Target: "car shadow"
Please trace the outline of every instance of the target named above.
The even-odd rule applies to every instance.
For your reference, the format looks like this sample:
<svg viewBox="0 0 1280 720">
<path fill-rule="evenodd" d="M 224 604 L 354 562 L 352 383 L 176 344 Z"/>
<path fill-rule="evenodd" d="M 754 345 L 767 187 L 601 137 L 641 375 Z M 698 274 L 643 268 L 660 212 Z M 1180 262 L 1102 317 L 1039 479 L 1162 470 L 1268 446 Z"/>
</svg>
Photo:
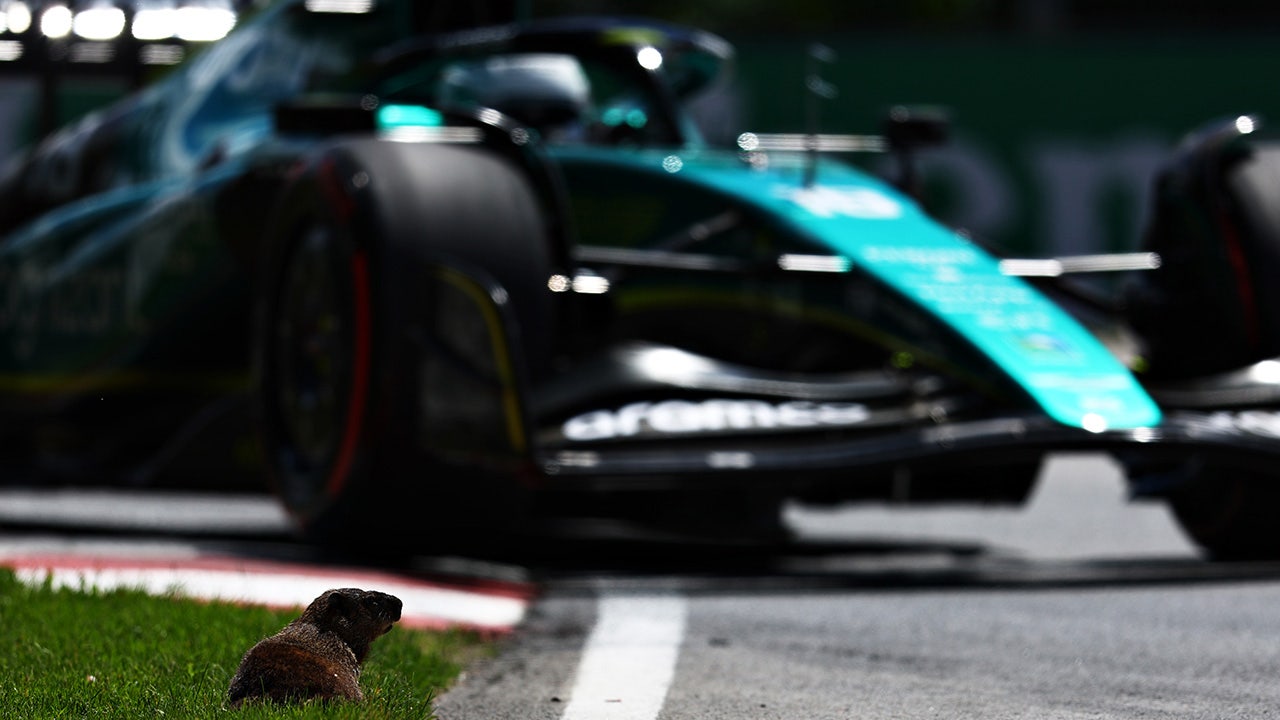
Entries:
<svg viewBox="0 0 1280 720">
<path fill-rule="evenodd" d="M 0 532 L 19 545 L 34 548 L 92 548 L 95 541 L 107 542 L 115 553 L 134 544 L 150 553 L 165 543 L 183 547 L 182 553 L 319 566 L 369 567 L 395 573 L 463 582 L 497 579 L 531 583 L 549 591 L 595 593 L 605 589 L 677 588 L 698 593 L 948 591 L 1007 589 L 1016 590 L 1279 581 L 1280 562 L 1218 562 L 1186 554 L 1142 554 L 1060 559 L 1033 557 L 988 541 L 906 539 L 869 534 L 832 540 L 776 539 L 771 541 L 692 538 L 598 524 L 547 536 L 493 538 L 484 543 L 465 543 L 420 554 L 339 552 L 295 541 L 284 525 L 269 518 L 236 526 L 144 522 L 130 525 L 125 513 L 106 509 L 94 513 L 98 523 L 82 514 L 58 512 L 64 504 L 82 505 L 85 498 L 54 493 L 20 500 L 34 507 L 26 516 L 13 511 L 0 519 Z M 122 501 L 131 508 L 139 498 L 129 495 Z"/>
<path fill-rule="evenodd" d="M 676 589 L 700 594 L 765 592 L 894 591 L 1026 590 L 1280 581 L 1280 562 L 1220 562 L 1198 557 L 1145 555 L 1058 559 L 1024 556 L 997 546 L 974 542 L 915 541 L 867 536 L 838 541 L 803 541 L 755 546 L 743 543 L 684 543 L 617 539 L 520 547 L 519 551 L 488 554 L 487 561 L 518 566 L 534 581 L 559 593 L 596 593 L 603 589 L 618 590 Z M 430 570 L 430 559 L 418 557 L 416 567 Z"/>
</svg>

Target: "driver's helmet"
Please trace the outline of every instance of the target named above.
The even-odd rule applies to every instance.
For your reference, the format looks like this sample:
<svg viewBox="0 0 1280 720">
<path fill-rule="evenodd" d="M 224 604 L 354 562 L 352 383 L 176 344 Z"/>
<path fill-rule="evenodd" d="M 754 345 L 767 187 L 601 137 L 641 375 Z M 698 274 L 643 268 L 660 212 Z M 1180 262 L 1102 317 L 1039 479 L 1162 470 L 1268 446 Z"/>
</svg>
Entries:
<svg viewBox="0 0 1280 720">
<path fill-rule="evenodd" d="M 590 110 L 590 88 L 588 80 L 577 60 L 567 55 L 544 53 L 526 53 L 491 57 L 480 60 L 455 63 L 442 73 L 437 98 L 447 105 L 479 106 L 495 109 L 544 134 L 561 134 L 580 130 Z"/>
</svg>

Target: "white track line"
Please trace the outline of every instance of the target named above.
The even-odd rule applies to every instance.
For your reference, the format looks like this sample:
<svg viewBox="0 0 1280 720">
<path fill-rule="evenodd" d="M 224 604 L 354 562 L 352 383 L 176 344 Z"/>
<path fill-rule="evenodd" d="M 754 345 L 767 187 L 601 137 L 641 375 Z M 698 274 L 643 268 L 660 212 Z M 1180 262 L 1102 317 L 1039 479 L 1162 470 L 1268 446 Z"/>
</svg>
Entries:
<svg viewBox="0 0 1280 720">
<path fill-rule="evenodd" d="M 598 619 L 586 642 L 569 702 L 561 720 L 654 720 L 662 708 L 668 690 L 674 678 L 676 664 L 684 637 L 688 603 L 683 596 L 673 595 L 607 595 L 600 598 Z"/>
</svg>

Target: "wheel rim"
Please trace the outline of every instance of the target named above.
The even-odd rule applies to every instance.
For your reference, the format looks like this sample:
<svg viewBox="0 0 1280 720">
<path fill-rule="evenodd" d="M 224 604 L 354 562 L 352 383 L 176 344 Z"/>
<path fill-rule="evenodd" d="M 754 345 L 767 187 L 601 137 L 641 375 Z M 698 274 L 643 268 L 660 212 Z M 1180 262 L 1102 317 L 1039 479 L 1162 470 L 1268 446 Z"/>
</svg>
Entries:
<svg viewBox="0 0 1280 720">
<path fill-rule="evenodd" d="M 352 369 L 350 320 L 348 298 L 350 291 L 345 282 L 334 232 L 322 226 L 312 226 L 302 235 L 287 263 L 280 285 L 279 306 L 272 338 L 274 349 L 275 404 L 282 431 L 279 453 L 288 487 L 284 488 L 290 504 L 296 507 L 310 505 L 325 488 L 327 471 L 337 455 L 347 409 L 346 402 Z"/>
</svg>

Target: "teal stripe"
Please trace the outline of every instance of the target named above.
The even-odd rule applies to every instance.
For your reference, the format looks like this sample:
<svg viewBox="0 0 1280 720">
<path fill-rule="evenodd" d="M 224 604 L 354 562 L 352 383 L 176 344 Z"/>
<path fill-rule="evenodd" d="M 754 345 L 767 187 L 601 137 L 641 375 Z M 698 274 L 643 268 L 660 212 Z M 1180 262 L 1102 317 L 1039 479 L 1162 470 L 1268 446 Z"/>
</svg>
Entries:
<svg viewBox="0 0 1280 720">
<path fill-rule="evenodd" d="M 777 217 L 799 234 L 841 256 L 911 300 L 964 337 L 1029 394 L 1051 418 L 1066 425 L 1094 430 L 1152 427 L 1161 421 L 1161 411 L 1129 371 L 1077 321 L 1025 282 L 1000 273 L 997 259 L 930 218 L 913 202 L 888 185 L 847 166 L 824 161 L 814 188 L 802 186 L 802 164 L 774 155 L 770 169 L 750 170 L 734 156 L 690 153 L 673 162 L 670 155 L 643 153 L 626 156 L 619 153 L 576 149 L 559 154 L 677 174 L 684 180 L 715 189 Z"/>
</svg>

